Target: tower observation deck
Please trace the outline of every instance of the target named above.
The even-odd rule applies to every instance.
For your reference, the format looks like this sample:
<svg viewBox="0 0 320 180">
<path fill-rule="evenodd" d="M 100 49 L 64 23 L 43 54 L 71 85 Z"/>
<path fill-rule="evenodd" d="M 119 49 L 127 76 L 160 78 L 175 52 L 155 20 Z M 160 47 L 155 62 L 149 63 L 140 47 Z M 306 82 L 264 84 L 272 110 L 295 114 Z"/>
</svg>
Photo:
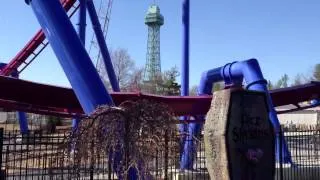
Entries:
<svg viewBox="0 0 320 180">
<path fill-rule="evenodd" d="M 144 72 L 143 79 L 145 82 L 149 82 L 154 80 L 160 75 L 161 71 L 160 49 L 160 28 L 164 23 L 164 18 L 160 13 L 160 9 L 159 7 L 155 5 L 151 5 L 148 10 L 145 19 L 145 23 L 148 27 L 148 37 L 147 48 L 146 63 Z"/>
</svg>

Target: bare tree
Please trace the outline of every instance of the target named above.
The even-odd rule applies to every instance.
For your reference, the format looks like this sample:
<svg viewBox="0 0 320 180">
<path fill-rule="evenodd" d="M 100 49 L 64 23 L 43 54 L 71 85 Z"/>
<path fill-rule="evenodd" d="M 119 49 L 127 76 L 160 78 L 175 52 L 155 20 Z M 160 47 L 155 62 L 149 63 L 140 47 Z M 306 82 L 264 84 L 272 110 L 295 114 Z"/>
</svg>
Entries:
<svg viewBox="0 0 320 180">
<path fill-rule="evenodd" d="M 127 89 L 125 90 L 130 91 L 141 91 L 143 87 L 143 80 L 142 82 L 143 74 L 143 68 L 135 68 L 131 76 L 129 84 Z"/>
<path fill-rule="evenodd" d="M 295 77 L 293 81 L 292 86 L 301 85 L 306 83 L 311 80 L 313 79 L 309 77 L 308 77 L 305 75 L 301 73 L 298 73 Z"/>
<path fill-rule="evenodd" d="M 198 93 L 197 94 L 198 90 L 198 86 L 197 85 L 193 85 L 189 91 L 189 95 L 192 96 L 196 96 Z"/>
<path fill-rule="evenodd" d="M 133 60 L 131 58 L 127 50 L 122 48 L 119 48 L 115 50 L 110 50 L 110 54 L 112 62 L 116 76 L 118 82 L 121 90 L 127 89 L 130 83 L 131 79 L 132 76 L 135 70 L 135 64 Z M 107 74 L 105 68 L 104 64 L 101 64 L 102 67 L 98 68 L 101 70 L 100 74 L 106 85 L 108 89 L 111 89 L 109 79 Z"/>
<path fill-rule="evenodd" d="M 314 68 L 314 70 L 313 75 L 315 80 L 320 81 L 320 64 L 316 64 Z"/>
<path fill-rule="evenodd" d="M 268 90 L 272 90 L 274 87 L 273 83 L 269 80 L 268 81 L 268 86 L 267 84 Z"/>
<path fill-rule="evenodd" d="M 224 88 L 224 83 L 222 82 L 217 82 L 216 84 L 215 82 L 212 88 L 212 92 L 217 92 L 215 91 L 223 90 Z M 196 85 L 192 86 L 189 92 L 189 93 L 191 96 L 195 96 L 198 95 L 198 88 L 200 88 Z"/>
</svg>

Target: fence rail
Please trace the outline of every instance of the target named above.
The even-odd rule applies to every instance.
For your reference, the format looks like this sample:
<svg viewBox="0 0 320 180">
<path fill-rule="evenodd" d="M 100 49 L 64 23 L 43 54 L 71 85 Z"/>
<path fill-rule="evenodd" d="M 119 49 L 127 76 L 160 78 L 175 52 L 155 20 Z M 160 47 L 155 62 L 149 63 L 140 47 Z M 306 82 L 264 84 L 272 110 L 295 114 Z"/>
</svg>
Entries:
<svg viewBox="0 0 320 180">
<path fill-rule="evenodd" d="M 72 153 L 62 155 L 60 150 L 70 132 L 63 132 L 52 134 L 37 134 L 32 132 L 27 136 L 22 137 L 19 131 L 4 131 L 0 128 L 0 143 L 2 150 L 1 161 L 2 179 L 44 179 L 77 179 L 81 180 L 88 179 L 117 179 L 116 173 L 114 173 L 112 165 L 108 160 L 107 155 L 99 157 L 94 164 L 89 161 L 85 161 L 79 165 L 73 158 Z M 289 147 L 294 164 L 290 164 L 276 163 L 276 175 L 275 179 L 279 180 L 288 179 L 320 179 L 320 129 L 311 129 L 303 131 L 284 131 L 285 139 Z M 210 179 L 206 168 L 204 144 L 201 136 L 200 141 L 196 141 L 197 145 L 197 152 L 195 157 L 194 170 L 184 171 L 179 171 L 179 162 L 180 154 L 176 154 L 176 157 L 169 159 L 166 151 L 155 154 L 152 162 L 148 162 L 150 173 L 156 179 Z M 175 141 L 180 141 L 178 136 Z"/>
</svg>

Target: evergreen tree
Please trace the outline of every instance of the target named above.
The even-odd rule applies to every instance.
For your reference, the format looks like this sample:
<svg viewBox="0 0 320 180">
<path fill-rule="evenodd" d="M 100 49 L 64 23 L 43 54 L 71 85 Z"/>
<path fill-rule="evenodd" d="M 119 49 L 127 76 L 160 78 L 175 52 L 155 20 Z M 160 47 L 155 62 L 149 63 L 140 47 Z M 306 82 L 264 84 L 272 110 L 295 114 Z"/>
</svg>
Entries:
<svg viewBox="0 0 320 180">
<path fill-rule="evenodd" d="M 283 88 L 284 88 L 288 87 L 289 77 L 287 74 L 284 74 L 282 78 L 282 84 Z"/>
<path fill-rule="evenodd" d="M 214 83 L 212 91 L 215 92 L 223 89 L 224 87 L 224 83 L 222 82 L 216 82 L 218 83 Z"/>
<path fill-rule="evenodd" d="M 168 95 L 178 95 L 180 94 L 180 90 L 181 86 L 176 82 L 176 79 L 180 74 L 176 66 L 169 70 L 164 72 L 162 76 L 162 81 L 157 82 L 157 94 Z"/>
<path fill-rule="evenodd" d="M 277 82 L 275 86 L 274 85 L 274 89 L 283 88 L 284 88 L 288 87 L 289 77 L 287 74 L 284 74 Z"/>
</svg>

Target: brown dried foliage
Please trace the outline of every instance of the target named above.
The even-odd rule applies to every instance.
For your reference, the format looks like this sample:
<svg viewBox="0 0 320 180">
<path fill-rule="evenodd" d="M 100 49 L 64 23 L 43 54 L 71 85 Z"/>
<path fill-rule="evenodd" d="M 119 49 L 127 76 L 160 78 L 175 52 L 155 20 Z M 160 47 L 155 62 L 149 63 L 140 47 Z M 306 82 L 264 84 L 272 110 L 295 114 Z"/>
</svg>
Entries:
<svg viewBox="0 0 320 180">
<path fill-rule="evenodd" d="M 91 116 L 82 120 L 76 131 L 69 136 L 60 154 L 64 155 L 73 153 L 74 162 L 79 168 L 83 162 L 89 162 L 96 165 L 101 157 L 107 158 L 110 152 L 119 152 L 112 155 L 108 162 L 114 162 L 114 158 L 120 154 L 121 160 L 116 167 L 112 171 L 116 171 L 118 176 L 122 176 L 125 178 L 129 168 L 136 168 L 140 177 L 147 175 L 152 175 L 152 171 L 154 170 L 153 163 L 156 155 L 162 154 L 163 157 L 165 153 L 169 161 L 165 162 L 164 157 L 157 167 L 164 168 L 164 166 L 168 166 L 171 161 L 170 159 L 176 158 L 179 150 L 176 125 L 174 124 L 175 116 L 166 105 L 145 100 L 141 100 L 134 102 L 125 102 L 118 107 L 100 106 L 96 110 Z M 70 149 L 71 145 L 73 150 Z"/>
</svg>

